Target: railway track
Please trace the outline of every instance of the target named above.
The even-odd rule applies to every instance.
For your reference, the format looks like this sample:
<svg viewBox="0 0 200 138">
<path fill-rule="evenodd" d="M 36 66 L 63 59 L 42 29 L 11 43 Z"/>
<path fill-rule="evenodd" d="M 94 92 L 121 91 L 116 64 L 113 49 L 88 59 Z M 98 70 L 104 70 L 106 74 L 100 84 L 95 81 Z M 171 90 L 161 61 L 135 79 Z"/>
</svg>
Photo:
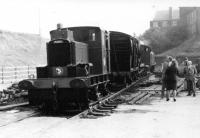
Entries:
<svg viewBox="0 0 200 138">
<path fill-rule="evenodd" d="M 150 94 L 146 93 L 141 93 L 135 92 L 135 89 L 137 86 L 138 85 L 146 80 L 151 76 L 149 75 L 135 82 L 123 89 L 117 92 L 111 94 L 106 97 L 105 97 L 94 103 L 91 103 L 89 109 L 84 111 L 80 113 L 75 116 L 71 117 L 71 119 L 74 118 L 97 118 L 101 116 L 106 116 L 113 112 L 113 108 L 114 110 L 117 106 L 119 104 L 134 100 L 136 101 L 134 102 L 142 101 L 142 99 L 144 100 L 150 96 Z M 131 97 L 130 99 L 130 94 L 132 94 Z M 123 99 L 121 96 L 125 96 L 124 97 Z M 127 97 L 124 95 L 128 95 L 128 97 Z M 129 100 L 126 99 L 128 98 Z"/>
<path fill-rule="evenodd" d="M 141 87 L 139 87 L 140 84 L 144 85 L 144 82 L 149 76 L 141 79 L 133 83 L 127 87 L 117 92 L 111 94 L 105 97 L 100 99 L 99 101 L 91 103 L 89 109 L 77 114 L 64 114 L 53 116 L 56 117 L 65 117 L 66 119 L 85 118 L 91 118 L 93 119 L 101 117 L 110 115 L 119 104 L 141 104 L 147 99 L 153 95 L 157 93 L 159 93 L 158 85 L 154 85 L 146 87 L 145 86 Z M 19 104 L 0 107 L 0 117 L 1 119 L 1 114 L 12 114 L 12 117 L 8 120 L 10 121 L 1 121 L 0 119 L 0 127 L 1 127 L 23 120 L 27 119 L 34 116 L 48 116 L 44 114 L 43 114 L 36 108 L 31 107 L 27 106 L 28 102 Z"/>
<path fill-rule="evenodd" d="M 22 102 L 24 103 L 11 104 L 13 105 L 0 106 L 0 111 L 3 111 L 11 109 L 18 107 L 28 106 L 29 104 L 29 102 Z"/>
<path fill-rule="evenodd" d="M 5 107 L 4 109 L 0 111 L 0 127 L 3 127 L 8 125 L 11 124 L 27 119 L 34 116 L 39 116 L 40 114 L 40 112 L 35 108 L 31 107 L 31 108 L 26 105 L 22 105 L 18 106 L 11 108 L 10 107 L 6 109 Z"/>
<path fill-rule="evenodd" d="M 95 119 L 99 117 L 106 116 L 110 115 L 117 106 L 117 105 L 122 104 L 143 104 L 143 102 L 153 95 L 158 94 L 160 94 L 161 90 L 161 89 L 160 85 L 154 85 L 146 87 L 145 87 L 143 82 L 142 86 L 143 84 L 143 87 L 136 88 L 138 84 L 142 83 L 146 78 L 144 78 L 140 80 L 125 88 L 114 94 L 109 96 L 95 104 L 90 106 L 90 109 L 86 110 L 83 112 L 71 118 L 88 118 Z M 183 82 L 182 80 L 178 82 L 178 88 L 177 92 L 181 91 L 182 90 Z M 152 84 L 154 83 L 149 82 Z"/>
<path fill-rule="evenodd" d="M 50 115 L 42 114 L 38 109 L 38 108 L 28 106 L 29 103 L 27 102 L 22 102 L 24 103 L 11 104 L 13 105 L 0 106 L 0 127 L 3 127 L 8 125 L 14 123 L 27 119 L 31 117 L 38 116 L 48 116 Z M 90 104 L 90 109 L 88 111 L 92 109 L 93 110 L 92 115 L 101 116 L 103 112 L 104 113 L 103 115 L 108 115 L 108 112 L 112 111 L 109 109 L 114 109 L 116 106 L 116 104 L 111 104 L 109 100 L 113 99 L 119 95 L 124 91 L 128 89 L 145 80 L 148 77 L 144 77 L 131 85 L 119 91 L 120 92 L 113 93 L 107 96 L 102 98 L 98 101 L 94 102 Z M 85 111 L 77 115 L 71 114 L 61 114 L 54 117 L 57 117 L 63 116 L 68 119 L 78 116 L 86 111 Z M 1 115 L 4 116 L 8 116 L 8 118 L 2 117 L 5 120 L 1 120 Z M 94 111 L 95 109 L 95 113 Z"/>
</svg>

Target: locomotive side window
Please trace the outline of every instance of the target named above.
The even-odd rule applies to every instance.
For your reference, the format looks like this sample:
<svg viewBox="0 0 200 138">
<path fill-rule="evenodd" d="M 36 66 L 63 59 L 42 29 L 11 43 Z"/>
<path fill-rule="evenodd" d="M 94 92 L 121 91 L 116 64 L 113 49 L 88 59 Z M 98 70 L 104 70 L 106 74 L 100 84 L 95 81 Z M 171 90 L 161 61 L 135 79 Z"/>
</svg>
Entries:
<svg viewBox="0 0 200 138">
<path fill-rule="evenodd" d="M 148 52 L 148 48 L 145 48 L 145 51 Z"/>
<path fill-rule="evenodd" d="M 94 29 L 89 29 L 91 30 L 85 29 L 75 29 L 77 30 L 73 30 L 74 40 L 81 42 L 94 41 L 98 40 L 97 39 L 97 37 L 96 39 L 97 35 Z"/>
<path fill-rule="evenodd" d="M 88 41 L 89 38 L 87 30 L 78 30 L 74 31 L 74 39 L 77 41 L 81 42 Z"/>
<path fill-rule="evenodd" d="M 96 41 L 96 37 L 95 30 L 89 30 L 89 41 Z"/>
</svg>

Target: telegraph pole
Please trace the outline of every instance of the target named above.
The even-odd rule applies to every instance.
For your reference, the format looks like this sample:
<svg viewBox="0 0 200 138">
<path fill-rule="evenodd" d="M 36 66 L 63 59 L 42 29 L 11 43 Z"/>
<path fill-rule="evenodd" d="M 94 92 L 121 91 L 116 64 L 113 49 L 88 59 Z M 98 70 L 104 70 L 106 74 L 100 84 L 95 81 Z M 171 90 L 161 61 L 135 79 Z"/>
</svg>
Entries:
<svg viewBox="0 0 200 138">
<path fill-rule="evenodd" d="M 40 38 L 41 36 L 41 23 L 40 25 L 41 21 L 40 17 L 41 19 L 40 14 L 40 7 L 38 10 L 38 25 L 39 29 L 38 27 L 39 31 L 38 29 L 39 33 Z"/>
</svg>

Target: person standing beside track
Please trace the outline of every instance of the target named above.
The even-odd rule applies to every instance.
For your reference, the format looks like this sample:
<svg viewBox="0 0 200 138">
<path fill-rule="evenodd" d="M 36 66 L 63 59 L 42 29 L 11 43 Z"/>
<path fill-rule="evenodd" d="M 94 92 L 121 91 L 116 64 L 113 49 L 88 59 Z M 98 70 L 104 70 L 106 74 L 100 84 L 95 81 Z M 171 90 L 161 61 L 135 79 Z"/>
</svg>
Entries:
<svg viewBox="0 0 200 138">
<path fill-rule="evenodd" d="M 184 70 L 185 78 L 187 82 L 187 86 L 188 94 L 187 96 L 189 96 L 193 93 L 194 98 L 196 95 L 195 91 L 196 87 L 195 82 L 195 75 L 197 74 L 197 70 L 196 70 L 195 66 L 192 65 L 192 61 L 188 61 L 188 65 Z"/>
<path fill-rule="evenodd" d="M 186 69 L 188 65 L 188 61 L 189 61 L 187 57 L 186 56 L 183 62 L 183 67 L 184 65 L 183 72 L 185 78 L 184 83 L 184 89 L 187 90 L 188 90 L 188 86 L 186 77 L 185 76 L 185 67 Z"/>
<path fill-rule="evenodd" d="M 184 66 L 187 66 L 188 65 L 188 61 L 189 61 L 187 57 L 185 57 L 185 60 L 183 62 Z"/>
<path fill-rule="evenodd" d="M 167 91 L 166 96 L 166 100 L 169 101 L 170 92 L 172 89 L 173 93 L 173 98 L 174 102 L 176 101 L 176 97 L 177 83 L 177 76 L 179 75 L 178 68 L 178 64 L 176 60 L 174 58 L 171 63 L 171 65 L 169 65 L 169 66 L 166 70 L 165 75 L 166 87 Z"/>
<path fill-rule="evenodd" d="M 172 59 L 172 57 L 171 56 L 167 56 L 164 62 L 163 64 L 162 62 L 162 70 L 161 68 L 162 75 L 162 79 L 161 77 L 162 81 L 162 87 L 161 94 L 161 98 L 164 98 L 165 89 L 166 89 L 165 75 L 166 70 L 171 63 Z"/>
</svg>

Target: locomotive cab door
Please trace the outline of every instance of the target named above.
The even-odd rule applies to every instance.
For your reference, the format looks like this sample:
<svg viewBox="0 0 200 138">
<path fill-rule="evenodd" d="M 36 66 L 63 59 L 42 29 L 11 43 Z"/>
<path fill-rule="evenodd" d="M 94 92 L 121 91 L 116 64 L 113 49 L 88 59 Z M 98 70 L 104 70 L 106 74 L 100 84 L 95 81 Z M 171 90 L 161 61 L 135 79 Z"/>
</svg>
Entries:
<svg viewBox="0 0 200 138">
<path fill-rule="evenodd" d="M 101 36 L 102 40 L 101 38 L 102 50 L 102 61 L 103 73 L 106 74 L 110 72 L 110 48 L 109 39 L 108 32 L 106 31 L 102 31 L 101 34 L 102 32 Z"/>
<path fill-rule="evenodd" d="M 134 67 L 134 48 L 133 41 L 134 40 L 130 39 L 131 43 L 131 47 L 130 58 L 130 69 L 132 70 Z"/>
<path fill-rule="evenodd" d="M 133 48 L 132 46 L 133 50 L 133 55 L 132 64 L 133 68 L 136 68 L 137 66 L 137 59 L 138 61 L 137 57 L 138 59 L 137 52 L 137 46 L 136 42 L 133 42 Z"/>
<path fill-rule="evenodd" d="M 106 52 L 106 61 L 107 71 L 110 72 L 110 45 L 109 42 L 110 42 L 109 38 L 110 40 L 109 35 L 107 31 L 105 31 L 105 36 L 104 34 L 105 38 Z"/>
</svg>

